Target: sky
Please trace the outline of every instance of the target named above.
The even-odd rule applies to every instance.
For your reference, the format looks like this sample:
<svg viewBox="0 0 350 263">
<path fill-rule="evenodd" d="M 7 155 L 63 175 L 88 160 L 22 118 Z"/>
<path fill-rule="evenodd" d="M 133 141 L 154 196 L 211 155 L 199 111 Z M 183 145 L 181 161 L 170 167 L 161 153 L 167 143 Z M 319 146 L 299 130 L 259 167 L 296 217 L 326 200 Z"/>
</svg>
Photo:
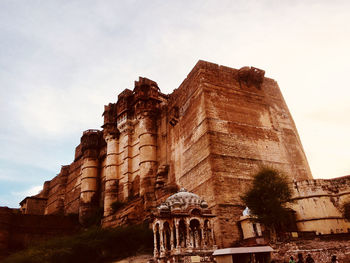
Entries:
<svg viewBox="0 0 350 263">
<path fill-rule="evenodd" d="M 79 143 L 82 132 L 87 129 L 100 127 L 103 123 L 102 114 L 104 105 L 117 100 L 117 95 L 126 88 L 133 89 L 133 83 L 140 76 L 149 78 L 157 82 L 163 93 L 170 93 L 178 87 L 199 59 L 235 68 L 252 66 L 266 70 L 265 76 L 276 79 L 296 124 L 314 178 L 333 178 L 350 174 L 350 119 L 350 90 L 348 79 L 350 72 L 350 1 L 326 0 L 230 0 L 191 0 L 128 1 L 57 0 L 0 0 L 0 206 L 18 207 L 18 203 L 26 196 L 38 193 L 45 180 L 49 180 L 59 173 L 61 165 L 70 164 L 74 158 L 74 149 Z"/>
</svg>

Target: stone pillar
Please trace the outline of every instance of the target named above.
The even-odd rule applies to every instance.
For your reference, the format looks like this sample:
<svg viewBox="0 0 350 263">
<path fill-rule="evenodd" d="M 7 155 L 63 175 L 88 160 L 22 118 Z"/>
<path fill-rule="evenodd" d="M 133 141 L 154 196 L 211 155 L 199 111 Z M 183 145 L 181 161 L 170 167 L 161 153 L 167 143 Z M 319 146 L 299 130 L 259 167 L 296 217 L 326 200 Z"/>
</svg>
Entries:
<svg viewBox="0 0 350 263">
<path fill-rule="evenodd" d="M 155 180 L 157 168 L 157 145 L 156 122 L 155 118 L 151 112 L 145 112 L 139 116 L 139 124 L 141 133 L 139 135 L 139 141 L 140 161 L 139 165 L 140 171 L 140 195 L 144 197 L 145 205 L 145 209 L 151 208 L 155 206 Z"/>
<path fill-rule="evenodd" d="M 170 225 L 170 240 L 171 250 L 175 249 L 174 248 L 174 226 L 172 225 Z"/>
<path fill-rule="evenodd" d="M 200 233 L 200 228 L 196 228 L 194 231 L 194 247 L 198 248 L 197 249 L 201 247 L 201 245 L 200 238 L 201 240 Z"/>
<path fill-rule="evenodd" d="M 99 154 L 99 149 L 101 145 L 102 136 L 102 132 L 97 130 L 88 130 L 83 133 L 81 140 L 83 156 L 83 163 L 81 169 L 81 190 L 80 197 L 79 216 L 79 220 L 81 224 L 86 224 L 89 219 L 97 211 L 98 207 L 98 202 L 99 198 L 98 193 L 99 162 L 98 158 Z"/>
<path fill-rule="evenodd" d="M 179 222 L 176 218 L 175 222 L 176 234 L 176 248 L 179 248 L 180 247 L 179 232 Z"/>
<path fill-rule="evenodd" d="M 190 222 L 188 217 L 186 220 L 186 247 L 189 248 L 191 247 L 190 238 L 191 238 L 190 235 L 190 230 L 189 232 L 190 228 L 189 230 L 190 226 Z"/>
<path fill-rule="evenodd" d="M 214 233 L 213 229 L 214 231 L 214 226 L 212 221 L 211 220 L 209 221 L 210 225 L 210 230 L 211 234 L 210 232 L 211 235 L 209 241 L 211 246 L 214 246 L 215 245 L 214 238 Z"/>
<path fill-rule="evenodd" d="M 158 257 L 158 254 L 159 252 L 157 248 L 158 247 L 157 240 L 157 227 L 156 229 L 157 224 L 154 224 L 153 226 L 154 242 L 154 250 L 153 254 L 154 252 L 154 257 Z"/>
<path fill-rule="evenodd" d="M 204 234 L 204 230 L 205 232 L 204 227 L 204 221 L 202 218 L 200 221 L 200 231 L 199 229 L 201 236 L 201 242 L 200 246 L 201 245 L 200 247 L 202 248 L 206 247 L 206 244 Z"/>
<path fill-rule="evenodd" d="M 163 239 L 164 243 L 164 248 L 166 252 L 168 249 L 167 243 L 168 241 L 167 233 L 167 229 L 164 229 L 163 227 L 163 235 L 164 235 Z"/>
<path fill-rule="evenodd" d="M 163 257 L 165 254 L 164 241 L 163 234 L 164 236 L 164 232 L 163 223 L 165 222 L 161 222 L 159 230 L 160 232 L 160 257 Z"/>
<path fill-rule="evenodd" d="M 104 138 L 107 144 L 106 153 L 105 176 L 105 185 L 104 208 L 104 216 L 108 216 L 112 214 L 113 210 L 111 206 L 113 202 L 118 201 L 118 162 L 119 142 L 118 138 L 112 133 L 105 131 L 104 134 Z"/>
</svg>

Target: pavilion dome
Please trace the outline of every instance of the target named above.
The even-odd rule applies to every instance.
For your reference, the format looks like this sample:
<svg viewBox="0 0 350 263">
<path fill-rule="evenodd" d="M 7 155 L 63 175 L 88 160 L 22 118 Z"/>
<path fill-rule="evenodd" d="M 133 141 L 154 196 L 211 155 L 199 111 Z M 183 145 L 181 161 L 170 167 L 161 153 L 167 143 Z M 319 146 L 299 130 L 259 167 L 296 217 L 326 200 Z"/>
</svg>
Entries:
<svg viewBox="0 0 350 263">
<path fill-rule="evenodd" d="M 181 188 L 178 192 L 174 194 L 167 198 L 165 202 L 161 204 L 158 208 L 159 209 L 163 211 L 170 210 L 178 209 L 185 210 L 190 207 L 194 208 L 195 207 L 199 208 L 200 209 L 207 208 L 208 204 L 196 194 L 189 192 L 184 188 Z"/>
</svg>

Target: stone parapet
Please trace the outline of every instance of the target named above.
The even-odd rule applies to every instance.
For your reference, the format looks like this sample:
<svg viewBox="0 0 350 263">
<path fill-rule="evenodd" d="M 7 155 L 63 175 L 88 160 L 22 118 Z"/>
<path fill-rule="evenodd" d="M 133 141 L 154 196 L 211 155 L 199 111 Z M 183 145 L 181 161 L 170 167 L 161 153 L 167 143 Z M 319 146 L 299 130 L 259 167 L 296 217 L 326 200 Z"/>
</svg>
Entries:
<svg viewBox="0 0 350 263">
<path fill-rule="evenodd" d="M 86 157 L 97 158 L 100 148 L 102 148 L 105 144 L 102 131 L 93 129 L 91 129 L 83 132 L 81 139 L 82 154 Z"/>
<path fill-rule="evenodd" d="M 295 202 L 290 205 L 296 212 L 296 216 L 298 228 L 301 231 L 314 231 L 319 234 L 347 233 L 350 229 L 350 222 L 343 217 L 343 212 L 342 212 L 344 203 L 350 202 L 350 176 L 341 177 L 332 179 L 319 179 L 298 181 L 292 182 L 293 196 L 292 200 Z"/>
</svg>

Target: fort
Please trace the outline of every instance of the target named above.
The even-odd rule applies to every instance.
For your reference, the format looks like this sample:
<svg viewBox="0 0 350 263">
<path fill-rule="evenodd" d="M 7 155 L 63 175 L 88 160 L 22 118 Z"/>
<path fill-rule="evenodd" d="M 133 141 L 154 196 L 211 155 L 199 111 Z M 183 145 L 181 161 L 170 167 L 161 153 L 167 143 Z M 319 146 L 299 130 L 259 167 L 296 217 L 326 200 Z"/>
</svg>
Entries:
<svg viewBox="0 0 350 263">
<path fill-rule="evenodd" d="M 313 232 L 318 234 L 347 233 L 350 228 L 350 223 L 342 216 L 341 206 L 350 196 L 350 177 L 345 177 L 327 180 L 313 179 L 296 127 L 276 81 L 266 77 L 263 70 L 252 67 L 234 69 L 200 60 L 179 87 L 170 94 L 163 94 L 155 81 L 140 77 L 133 89 L 126 89 L 118 95 L 117 101 L 106 105 L 103 113 L 104 123 L 101 130 L 88 130 L 83 132 L 80 143 L 76 148 L 73 163 L 62 166 L 60 173 L 50 181 L 45 182 L 39 195 L 25 198 L 21 203 L 21 213 L 34 215 L 77 215 L 81 224 L 85 224 L 96 211 L 103 209 L 102 226 L 107 227 L 151 221 L 159 206 L 182 187 L 204 199 L 213 216 L 211 219 L 216 247 L 221 248 L 230 247 L 245 238 L 256 236 L 252 229 L 241 227 L 242 213 L 245 208 L 240 197 L 249 187 L 253 176 L 261 166 L 271 166 L 288 175 L 294 192 L 293 199 L 297 200 L 291 206 L 295 212 L 298 231 Z M 112 209 L 116 201 L 124 205 L 119 209 Z"/>
</svg>

